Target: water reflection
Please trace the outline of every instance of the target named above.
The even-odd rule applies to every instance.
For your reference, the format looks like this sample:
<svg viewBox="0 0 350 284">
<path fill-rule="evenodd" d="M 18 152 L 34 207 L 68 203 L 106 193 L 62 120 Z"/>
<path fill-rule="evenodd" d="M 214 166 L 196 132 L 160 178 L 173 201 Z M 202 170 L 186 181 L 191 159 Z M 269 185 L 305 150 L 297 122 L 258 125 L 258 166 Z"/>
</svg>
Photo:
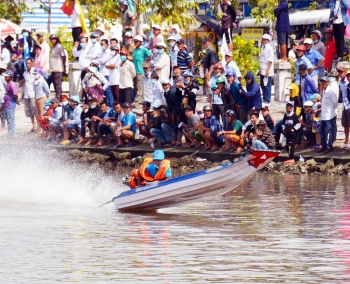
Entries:
<svg viewBox="0 0 350 284">
<path fill-rule="evenodd" d="M 149 283 L 153 282 L 162 283 L 346 283 L 349 277 L 350 235 L 350 198 L 347 185 L 349 181 L 347 177 L 339 178 L 257 175 L 250 183 L 221 198 L 188 206 L 166 209 L 150 214 L 122 214 L 115 211 L 111 205 L 97 209 L 80 205 L 60 207 L 19 203 L 6 204 L 0 200 L 1 209 L 0 244 L 0 283 L 48 283 L 53 282 L 76 283 Z"/>
</svg>

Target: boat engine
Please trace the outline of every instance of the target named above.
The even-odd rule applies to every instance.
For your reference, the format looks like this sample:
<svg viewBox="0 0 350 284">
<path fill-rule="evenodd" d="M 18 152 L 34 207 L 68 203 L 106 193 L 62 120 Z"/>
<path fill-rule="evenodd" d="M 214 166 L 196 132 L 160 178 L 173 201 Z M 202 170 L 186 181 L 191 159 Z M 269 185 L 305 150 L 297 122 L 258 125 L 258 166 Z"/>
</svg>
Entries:
<svg viewBox="0 0 350 284">
<path fill-rule="evenodd" d="M 126 175 L 126 176 L 122 178 L 122 184 L 127 185 L 129 185 L 129 175 Z"/>
</svg>

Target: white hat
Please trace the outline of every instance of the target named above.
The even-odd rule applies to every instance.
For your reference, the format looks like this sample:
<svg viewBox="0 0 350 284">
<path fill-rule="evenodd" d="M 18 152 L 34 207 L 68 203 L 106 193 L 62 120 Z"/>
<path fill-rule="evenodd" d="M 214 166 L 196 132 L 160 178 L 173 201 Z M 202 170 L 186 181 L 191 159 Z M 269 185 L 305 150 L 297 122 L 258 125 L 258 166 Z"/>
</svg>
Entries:
<svg viewBox="0 0 350 284">
<path fill-rule="evenodd" d="M 225 56 L 229 56 L 232 57 L 232 52 L 228 51 L 225 53 Z"/>
<path fill-rule="evenodd" d="M 90 66 L 89 68 L 88 66 L 88 71 L 89 71 L 94 74 L 96 73 L 96 69 L 94 67 Z"/>
<path fill-rule="evenodd" d="M 304 44 L 311 44 L 312 46 L 313 42 L 312 39 L 308 38 L 307 37 L 304 41 Z"/>
<path fill-rule="evenodd" d="M 174 24 L 170 27 L 174 29 L 179 33 L 180 31 L 179 25 L 175 24 Z"/>
<path fill-rule="evenodd" d="M 144 42 L 143 41 L 143 40 L 142 36 L 138 35 L 136 35 L 133 40 L 136 41 Z"/>
<path fill-rule="evenodd" d="M 124 37 L 132 37 L 132 32 L 131 31 L 127 31 L 127 33 L 126 31 Z"/>
<path fill-rule="evenodd" d="M 266 39 L 270 41 L 271 39 L 270 35 L 268 34 L 264 34 L 262 37 L 262 39 Z"/>
<path fill-rule="evenodd" d="M 152 27 L 153 28 L 155 28 L 160 30 L 161 29 L 160 25 L 154 24 L 153 22 Z"/>
<path fill-rule="evenodd" d="M 311 101 L 307 101 L 304 103 L 304 107 L 307 106 L 312 107 L 313 106 L 313 102 Z"/>
<path fill-rule="evenodd" d="M 165 48 L 166 48 L 166 44 L 163 42 L 159 42 L 161 43 L 157 43 L 156 46 L 161 46 Z"/>
<path fill-rule="evenodd" d="M 176 41 L 176 38 L 173 36 L 169 36 L 167 40 L 167 41 L 172 40 Z"/>
<path fill-rule="evenodd" d="M 162 86 L 164 84 L 165 85 L 166 84 L 170 84 L 170 81 L 167 79 L 166 79 L 161 82 Z"/>
</svg>

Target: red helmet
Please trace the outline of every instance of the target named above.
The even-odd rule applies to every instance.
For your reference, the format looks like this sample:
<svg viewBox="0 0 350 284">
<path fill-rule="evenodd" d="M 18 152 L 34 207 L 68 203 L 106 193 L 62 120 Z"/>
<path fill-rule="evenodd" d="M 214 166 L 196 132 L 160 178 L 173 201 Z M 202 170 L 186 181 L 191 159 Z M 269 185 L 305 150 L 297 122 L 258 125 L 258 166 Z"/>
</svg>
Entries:
<svg viewBox="0 0 350 284">
<path fill-rule="evenodd" d="M 325 31 L 325 33 L 331 33 L 333 36 L 333 32 L 332 28 L 327 28 Z"/>
<path fill-rule="evenodd" d="M 306 49 L 304 45 L 300 45 L 296 47 L 296 50 L 299 50 L 306 51 Z"/>
<path fill-rule="evenodd" d="M 126 55 L 127 57 L 128 53 L 126 50 L 121 50 L 119 54 L 122 55 Z"/>
<path fill-rule="evenodd" d="M 218 68 L 222 70 L 223 72 L 225 70 L 223 64 L 221 63 L 216 63 L 214 66 L 214 68 Z"/>
</svg>

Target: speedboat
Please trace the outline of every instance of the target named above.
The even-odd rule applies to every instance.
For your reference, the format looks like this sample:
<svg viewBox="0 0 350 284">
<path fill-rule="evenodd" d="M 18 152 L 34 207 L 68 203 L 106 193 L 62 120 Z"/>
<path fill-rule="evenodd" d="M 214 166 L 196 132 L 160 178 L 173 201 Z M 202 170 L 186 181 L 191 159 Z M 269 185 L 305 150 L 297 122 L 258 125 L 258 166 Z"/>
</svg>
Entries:
<svg viewBox="0 0 350 284">
<path fill-rule="evenodd" d="M 177 206 L 205 200 L 225 194 L 240 186 L 253 177 L 257 170 L 261 170 L 271 161 L 279 155 L 280 151 L 270 150 L 253 150 L 233 163 L 229 163 L 188 174 L 163 181 L 151 183 L 147 185 L 125 191 L 116 196 L 112 200 L 117 210 L 122 211 L 144 211 Z"/>
</svg>

